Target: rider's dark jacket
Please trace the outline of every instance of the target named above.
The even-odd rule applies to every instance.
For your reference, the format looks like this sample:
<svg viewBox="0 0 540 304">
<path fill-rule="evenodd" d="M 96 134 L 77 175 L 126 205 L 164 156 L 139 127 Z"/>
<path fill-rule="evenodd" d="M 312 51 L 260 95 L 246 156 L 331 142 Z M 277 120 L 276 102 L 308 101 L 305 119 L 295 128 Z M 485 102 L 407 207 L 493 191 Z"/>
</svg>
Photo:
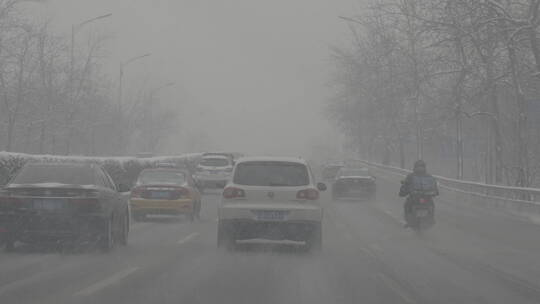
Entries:
<svg viewBox="0 0 540 304">
<path fill-rule="evenodd" d="M 433 191 L 435 195 L 439 195 L 438 185 L 435 179 L 432 175 L 425 173 L 417 173 L 413 172 L 413 173 L 408 174 L 400 188 L 399 195 L 401 197 L 407 196 L 416 189 L 417 190 L 420 188 L 424 188 L 423 185 L 418 185 L 418 184 L 426 181 L 430 188 L 429 190 Z M 427 188 L 423 190 L 428 190 Z"/>
</svg>

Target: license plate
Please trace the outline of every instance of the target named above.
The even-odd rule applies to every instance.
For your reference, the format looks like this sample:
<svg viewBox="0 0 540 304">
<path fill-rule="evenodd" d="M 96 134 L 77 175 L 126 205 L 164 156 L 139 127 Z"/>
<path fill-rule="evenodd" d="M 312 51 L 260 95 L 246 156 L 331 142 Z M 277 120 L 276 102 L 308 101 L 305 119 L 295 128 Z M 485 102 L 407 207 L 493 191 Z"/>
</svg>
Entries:
<svg viewBox="0 0 540 304">
<path fill-rule="evenodd" d="M 33 201 L 33 205 L 35 209 L 50 211 L 53 211 L 63 209 L 65 206 L 65 201 L 61 199 L 34 199 Z"/>
<path fill-rule="evenodd" d="M 284 220 L 287 213 L 287 211 L 268 211 L 264 210 L 266 211 L 254 211 L 258 220 L 269 220 L 273 221 L 280 220 Z"/>
<path fill-rule="evenodd" d="M 155 199 L 168 199 L 170 196 L 168 191 L 152 191 L 151 193 L 151 197 Z"/>
<path fill-rule="evenodd" d="M 419 217 L 424 217 L 428 216 L 429 213 L 428 210 L 424 209 L 419 209 L 417 210 L 416 211 L 416 216 Z"/>
</svg>

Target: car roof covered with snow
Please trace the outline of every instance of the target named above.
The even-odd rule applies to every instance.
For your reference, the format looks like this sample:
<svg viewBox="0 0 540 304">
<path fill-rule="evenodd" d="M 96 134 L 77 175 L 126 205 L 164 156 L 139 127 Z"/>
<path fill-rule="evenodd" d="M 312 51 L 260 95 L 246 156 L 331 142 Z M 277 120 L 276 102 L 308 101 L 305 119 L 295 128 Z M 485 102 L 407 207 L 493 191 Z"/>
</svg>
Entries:
<svg viewBox="0 0 540 304">
<path fill-rule="evenodd" d="M 243 157 L 239 159 L 238 158 L 237 164 L 248 162 L 286 162 L 302 164 L 307 165 L 307 161 L 302 158 L 298 157 L 286 157 L 266 156 L 252 156 L 248 157 Z"/>
<path fill-rule="evenodd" d="M 63 167 L 84 168 L 92 168 L 101 167 L 101 166 L 97 164 L 90 163 L 66 162 L 56 162 L 36 161 L 29 161 L 23 166 L 28 167 Z"/>
<path fill-rule="evenodd" d="M 210 155 L 206 155 L 201 158 L 204 159 L 221 159 L 230 160 L 230 157 L 224 156 L 226 155 L 216 154 L 208 154 Z"/>
</svg>

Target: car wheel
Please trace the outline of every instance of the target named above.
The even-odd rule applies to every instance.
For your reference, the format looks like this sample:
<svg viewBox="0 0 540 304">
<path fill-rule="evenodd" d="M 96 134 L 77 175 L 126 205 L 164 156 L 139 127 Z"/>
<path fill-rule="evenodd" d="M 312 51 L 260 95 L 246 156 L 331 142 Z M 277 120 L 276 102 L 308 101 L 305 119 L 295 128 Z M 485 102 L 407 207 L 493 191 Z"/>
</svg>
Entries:
<svg viewBox="0 0 540 304">
<path fill-rule="evenodd" d="M 129 222 L 129 218 L 126 214 L 122 219 L 121 223 L 122 227 L 120 233 L 119 240 L 118 240 L 121 245 L 126 246 L 128 242 L 129 228 L 130 223 Z"/>
<path fill-rule="evenodd" d="M 306 241 L 306 245 L 307 245 L 309 250 L 311 251 L 320 252 L 322 249 L 322 226 L 320 223 L 315 225 L 311 234 L 310 238 Z"/>
<path fill-rule="evenodd" d="M 202 205 L 201 201 L 198 201 L 196 207 L 197 205 L 196 210 L 196 215 L 197 219 L 200 219 L 201 205 Z"/>
<path fill-rule="evenodd" d="M 13 239 L 9 239 L 9 238 L 5 240 L 5 242 L 4 247 L 6 252 L 13 252 L 15 249 L 15 241 Z"/>
<path fill-rule="evenodd" d="M 228 250 L 234 250 L 235 241 L 234 240 L 227 229 L 225 228 L 223 224 L 218 224 L 217 246 L 219 248 L 224 248 Z"/>
<path fill-rule="evenodd" d="M 114 236 L 113 225 L 113 221 L 112 217 L 106 221 L 103 233 L 102 234 L 100 240 L 100 249 L 104 252 L 108 252 L 113 248 L 114 244 Z"/>
</svg>

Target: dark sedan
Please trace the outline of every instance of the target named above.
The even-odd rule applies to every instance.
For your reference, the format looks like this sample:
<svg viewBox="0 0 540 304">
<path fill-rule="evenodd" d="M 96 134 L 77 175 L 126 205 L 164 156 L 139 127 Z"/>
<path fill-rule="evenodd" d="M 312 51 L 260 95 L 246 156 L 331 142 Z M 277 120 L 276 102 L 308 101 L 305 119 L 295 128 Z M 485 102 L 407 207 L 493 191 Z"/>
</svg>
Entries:
<svg viewBox="0 0 540 304">
<path fill-rule="evenodd" d="M 369 174 L 368 170 L 364 168 L 358 169 L 342 169 L 337 175 L 332 187 L 332 195 L 334 199 L 375 199 L 376 193 L 376 187 L 375 178 Z"/>
<path fill-rule="evenodd" d="M 118 190 L 110 177 L 99 165 L 87 164 L 30 163 L 25 165 L 18 173 L 13 180 L 0 191 L 0 230 L 5 231 L 5 244 L 6 250 L 13 250 L 16 242 L 33 243 L 91 242 L 99 244 L 100 248 L 106 251 L 110 250 L 116 243 L 127 244 L 129 229 L 129 209 L 127 199 Z"/>
</svg>

